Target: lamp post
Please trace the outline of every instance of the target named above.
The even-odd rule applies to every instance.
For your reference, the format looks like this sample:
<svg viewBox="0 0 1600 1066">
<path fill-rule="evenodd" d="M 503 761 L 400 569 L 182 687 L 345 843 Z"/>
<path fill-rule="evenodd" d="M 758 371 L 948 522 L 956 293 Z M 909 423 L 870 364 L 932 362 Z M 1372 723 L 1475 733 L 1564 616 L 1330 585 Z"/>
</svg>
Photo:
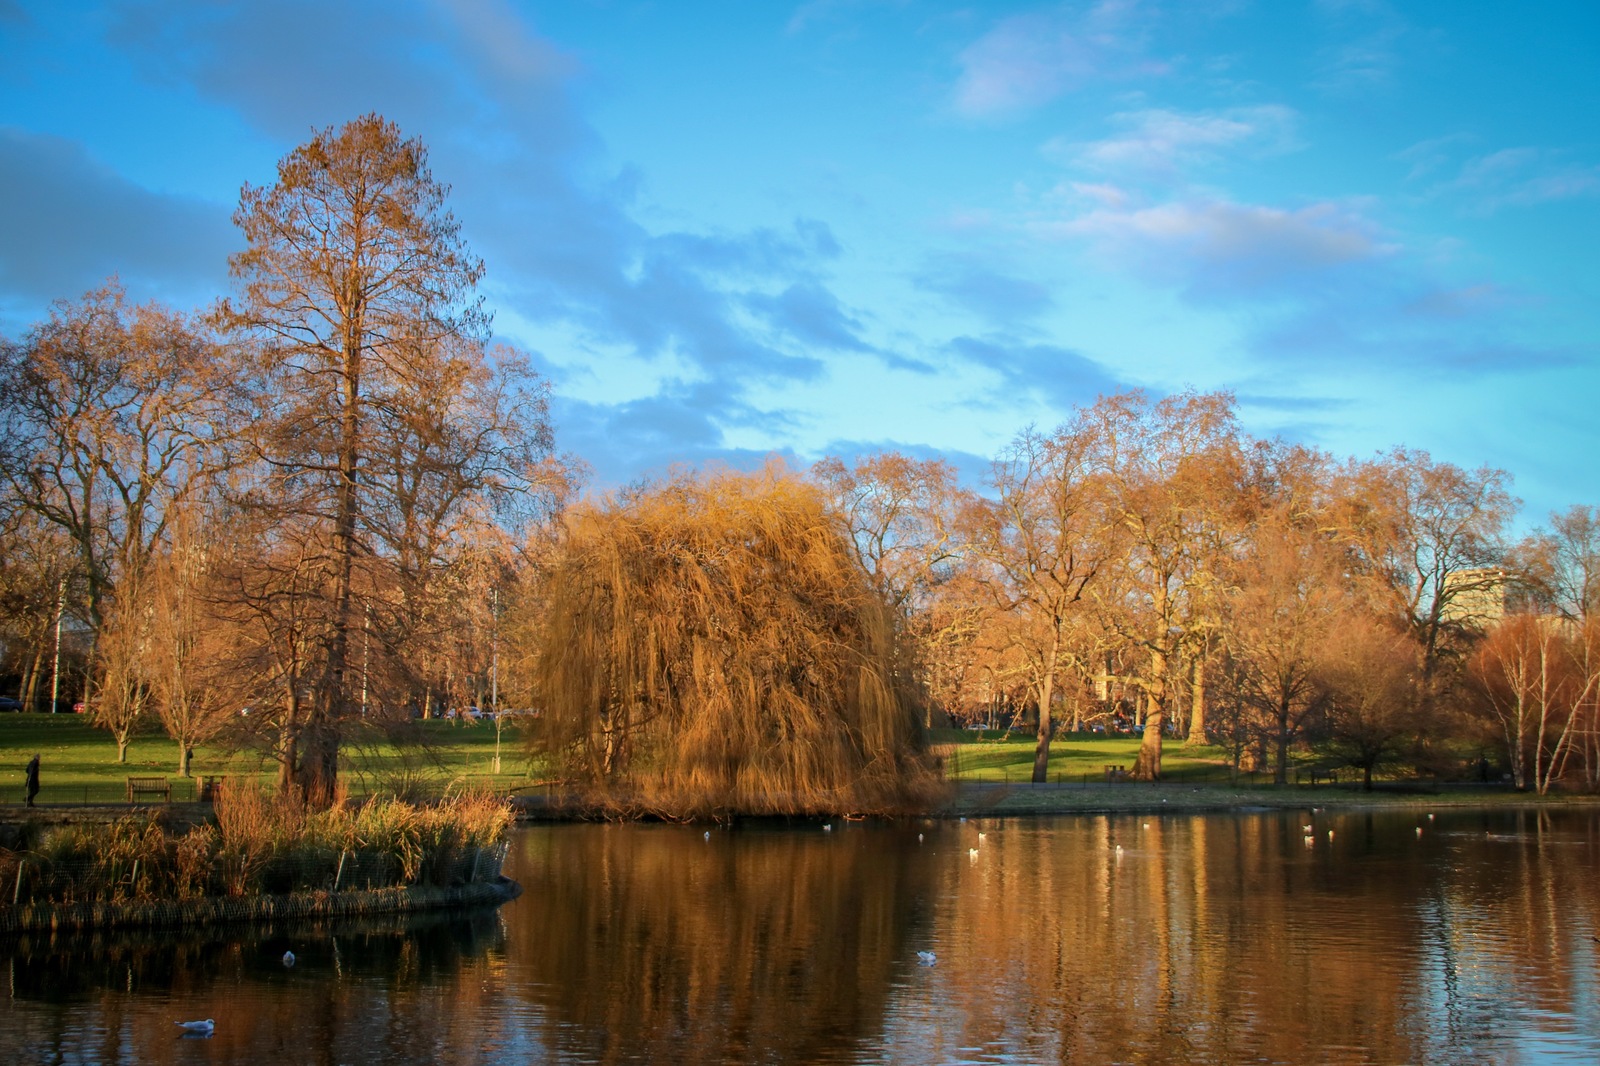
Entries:
<svg viewBox="0 0 1600 1066">
<path fill-rule="evenodd" d="M 496 743 L 493 768 L 495 774 L 501 773 L 501 758 L 500 751 L 503 722 L 498 704 L 498 587 L 491 589 L 491 615 L 492 619 L 491 636 L 491 708 L 494 715 Z"/>
</svg>

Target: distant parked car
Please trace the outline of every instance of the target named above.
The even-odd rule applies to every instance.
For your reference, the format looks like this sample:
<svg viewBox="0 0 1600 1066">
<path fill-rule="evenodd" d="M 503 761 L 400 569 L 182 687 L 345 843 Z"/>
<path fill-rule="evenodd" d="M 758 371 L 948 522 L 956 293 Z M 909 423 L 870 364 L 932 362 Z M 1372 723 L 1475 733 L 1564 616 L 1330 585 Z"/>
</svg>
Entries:
<svg viewBox="0 0 1600 1066">
<path fill-rule="evenodd" d="M 20 712 L 26 709 L 24 705 L 21 701 L 14 698 L 0 696 L 0 712 Z"/>
</svg>

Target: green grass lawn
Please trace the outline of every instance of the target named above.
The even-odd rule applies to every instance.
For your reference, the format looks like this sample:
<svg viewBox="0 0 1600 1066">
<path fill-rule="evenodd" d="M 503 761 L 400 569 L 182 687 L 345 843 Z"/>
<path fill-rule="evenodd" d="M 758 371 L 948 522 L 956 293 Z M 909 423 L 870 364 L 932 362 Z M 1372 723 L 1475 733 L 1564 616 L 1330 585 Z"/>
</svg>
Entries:
<svg viewBox="0 0 1600 1066">
<path fill-rule="evenodd" d="M 1031 779 L 1036 741 L 1031 735 L 943 729 L 932 732 L 935 749 L 944 757 L 948 775 L 959 782 L 1000 781 L 1025 782 Z M 1106 766 L 1121 766 L 1131 773 L 1141 740 L 1138 735 L 1067 734 L 1052 740 L 1047 780 L 1068 783 L 1106 781 Z M 1176 739 L 1163 745 L 1162 776 L 1172 782 L 1228 782 L 1230 777 L 1225 750 L 1211 746 L 1189 746 Z"/>
<path fill-rule="evenodd" d="M 217 775 L 271 782 L 275 778 L 276 766 L 254 751 L 230 751 L 220 747 L 200 747 L 193 756 L 190 781 L 177 776 L 177 745 L 160 732 L 144 732 L 130 742 L 126 764 L 117 763 L 115 740 L 80 716 L 62 714 L 0 713 L 0 807 L 23 803 L 23 769 L 34 752 L 41 756 L 41 804 L 124 803 L 128 776 L 165 776 L 172 782 L 173 801 L 192 800 L 200 775 Z M 501 735 L 501 773 L 494 774 L 495 728 L 487 723 L 461 727 L 444 721 L 416 722 L 403 743 L 397 743 L 370 730 L 352 729 L 341 754 L 341 778 L 352 797 L 381 792 L 438 793 L 453 786 L 482 785 L 507 793 L 538 789 L 540 782 L 531 775 L 522 735 L 509 723 Z"/>
<path fill-rule="evenodd" d="M 174 801 L 192 800 L 200 775 L 217 775 L 271 782 L 276 767 L 256 752 L 204 746 L 195 752 L 188 781 L 177 775 L 177 746 L 160 732 L 147 731 L 132 739 L 126 764 L 117 764 L 113 738 L 77 715 L 0 714 L 0 805 L 15 805 L 23 801 L 23 767 L 34 752 L 41 754 L 41 804 L 122 803 L 127 776 L 163 776 L 172 781 Z M 494 774 L 495 730 L 489 723 L 461 727 L 444 721 L 415 722 L 402 742 L 356 725 L 348 731 L 342 754 L 341 776 L 352 797 L 380 792 L 435 793 L 465 784 L 487 786 L 506 793 L 538 790 L 543 778 L 529 764 L 522 733 L 509 724 L 501 736 L 501 773 Z M 1027 782 L 1032 771 L 1034 740 L 1027 735 L 938 730 L 932 738 L 953 780 L 969 782 Z M 1104 782 L 1106 765 L 1133 766 L 1139 743 L 1138 736 L 1070 735 L 1053 742 L 1049 779 L 1068 783 Z M 1222 750 L 1172 742 L 1164 753 L 1164 775 L 1174 782 L 1227 782 L 1228 772 Z"/>
</svg>

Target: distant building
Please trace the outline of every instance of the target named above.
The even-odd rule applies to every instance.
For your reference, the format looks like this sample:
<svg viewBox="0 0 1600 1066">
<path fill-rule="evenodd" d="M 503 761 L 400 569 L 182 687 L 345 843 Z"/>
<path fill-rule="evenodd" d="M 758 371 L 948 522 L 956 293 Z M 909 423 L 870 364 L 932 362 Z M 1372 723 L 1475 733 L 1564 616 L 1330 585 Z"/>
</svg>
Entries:
<svg viewBox="0 0 1600 1066">
<path fill-rule="evenodd" d="M 1445 602 L 1441 612 L 1441 622 L 1486 630 L 1505 616 L 1507 576 L 1503 570 L 1496 568 L 1470 568 L 1446 574 L 1443 584 Z"/>
</svg>

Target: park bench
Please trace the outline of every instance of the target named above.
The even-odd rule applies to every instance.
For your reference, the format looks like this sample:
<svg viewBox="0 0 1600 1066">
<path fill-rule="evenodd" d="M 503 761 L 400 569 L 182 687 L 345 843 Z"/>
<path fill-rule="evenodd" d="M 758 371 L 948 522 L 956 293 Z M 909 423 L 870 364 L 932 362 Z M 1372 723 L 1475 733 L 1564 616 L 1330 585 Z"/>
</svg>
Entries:
<svg viewBox="0 0 1600 1066">
<path fill-rule="evenodd" d="M 1118 782 L 1130 780 L 1125 765 L 1117 764 L 1106 764 L 1104 768 L 1105 774 L 1105 779 L 1109 782 Z"/>
<path fill-rule="evenodd" d="M 169 780 L 164 777 L 140 776 L 129 776 L 127 780 L 127 802 L 132 805 L 142 797 L 160 797 L 163 802 L 171 802 L 171 786 Z"/>
</svg>

